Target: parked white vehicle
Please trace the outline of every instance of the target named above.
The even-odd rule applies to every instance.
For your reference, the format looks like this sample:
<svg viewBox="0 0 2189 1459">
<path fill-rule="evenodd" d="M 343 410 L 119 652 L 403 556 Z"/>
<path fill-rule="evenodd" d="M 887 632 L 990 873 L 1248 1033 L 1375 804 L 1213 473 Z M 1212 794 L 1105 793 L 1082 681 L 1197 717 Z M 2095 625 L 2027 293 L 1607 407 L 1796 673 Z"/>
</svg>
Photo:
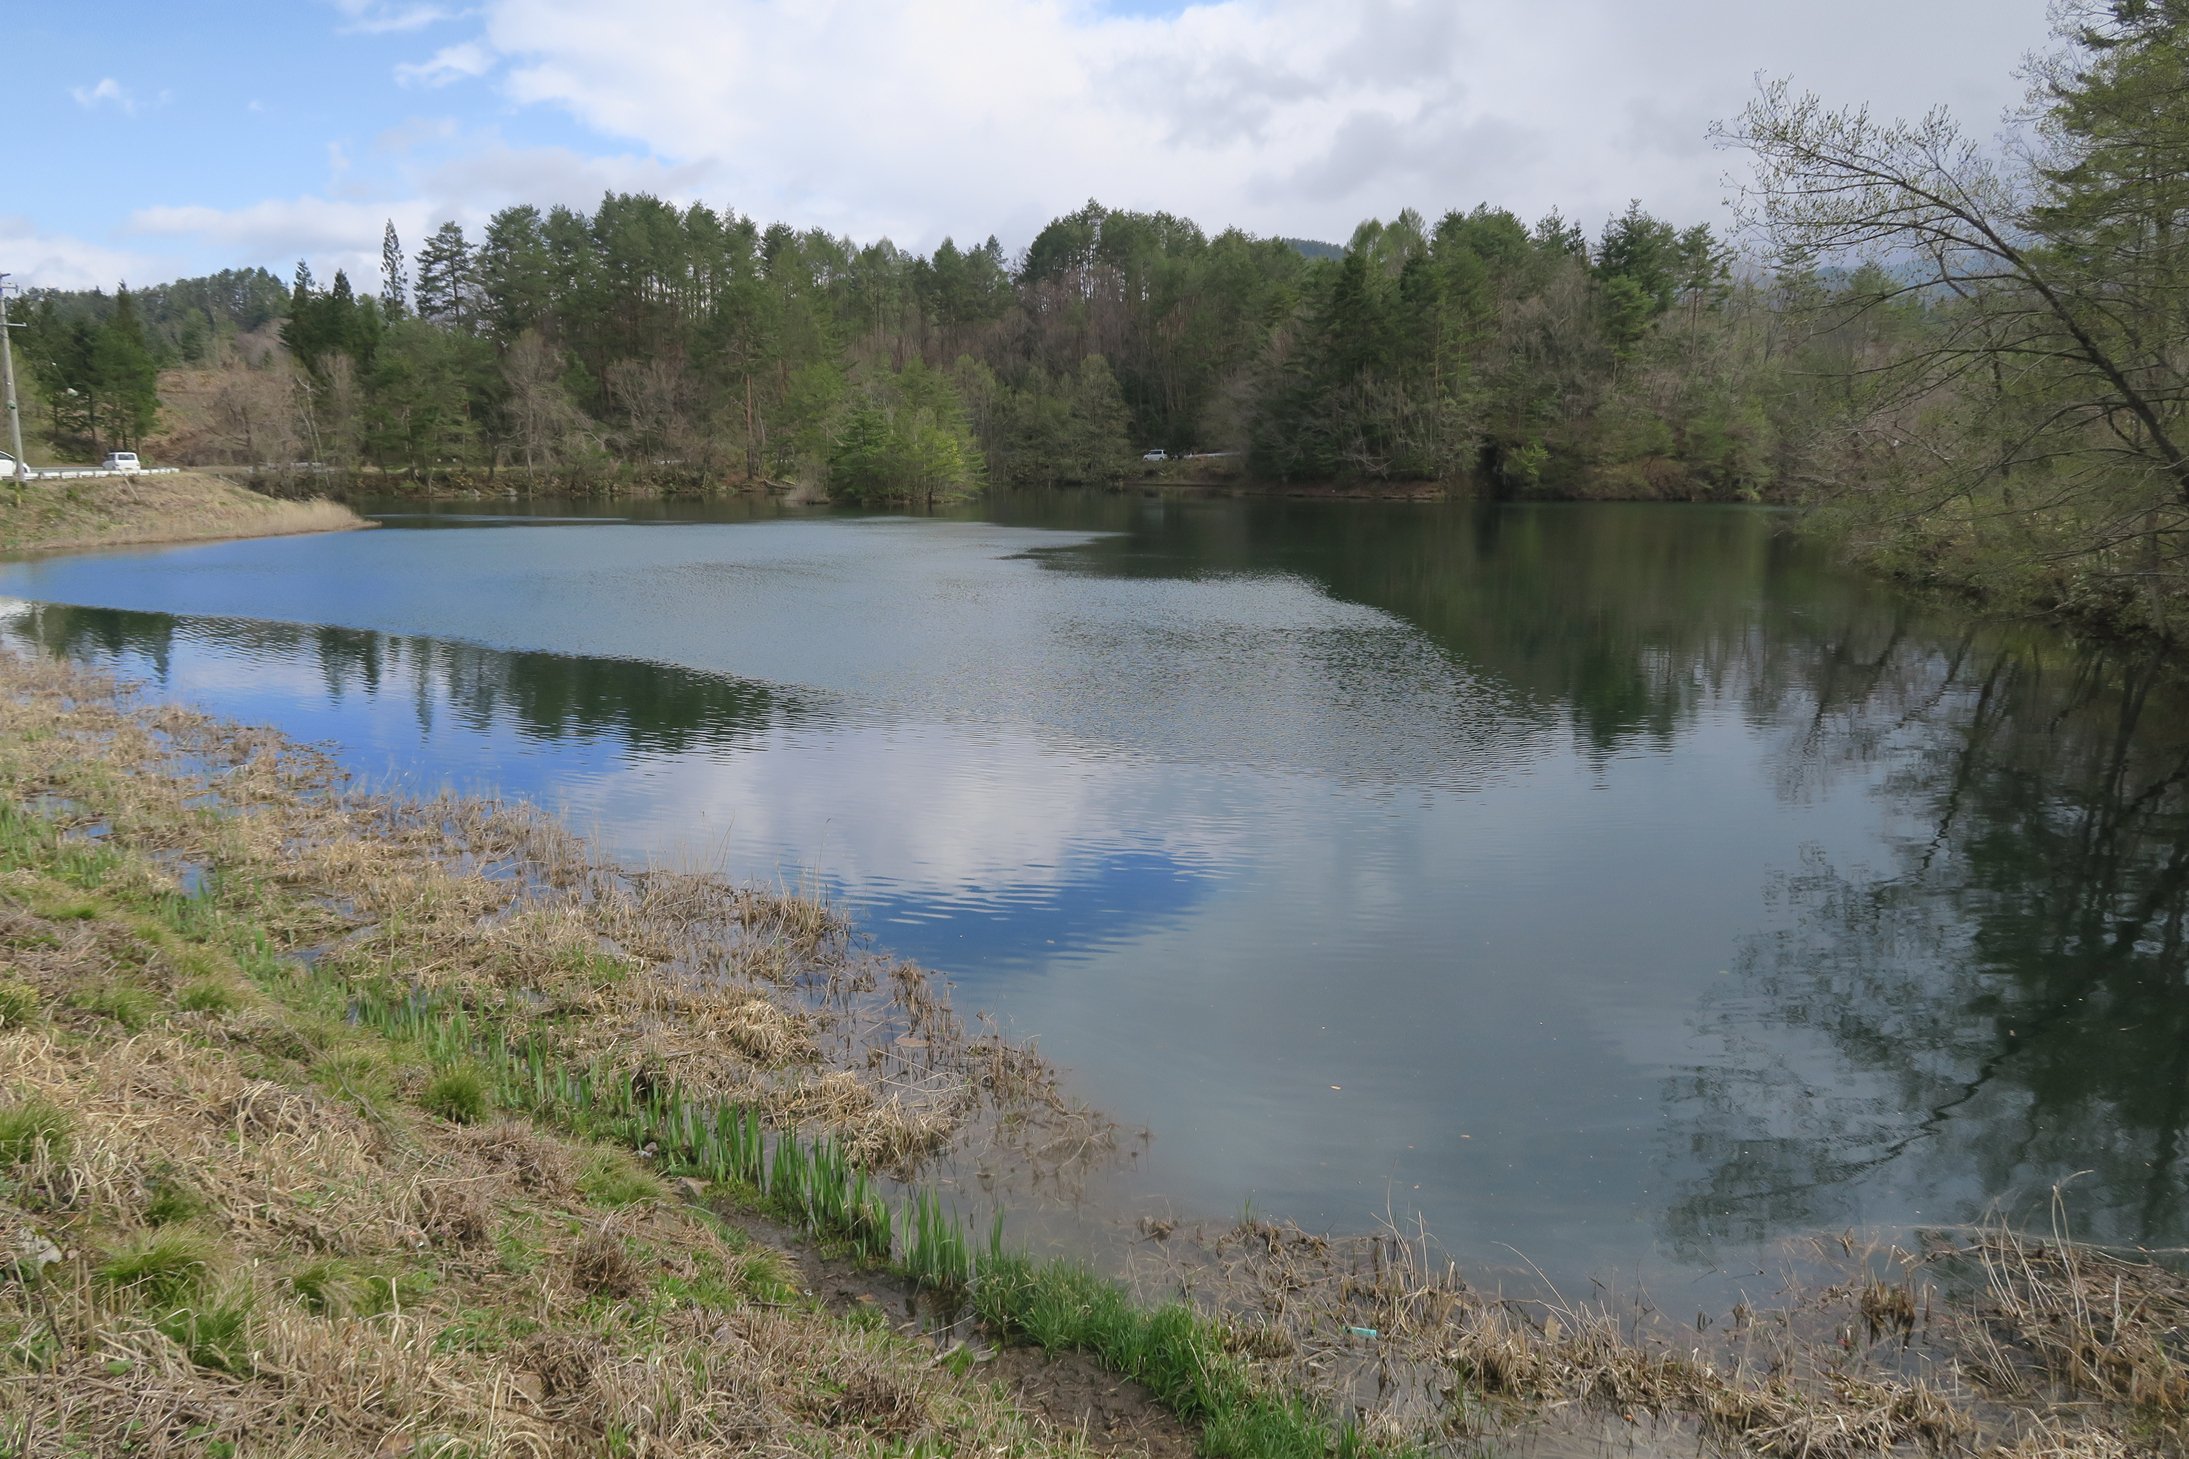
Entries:
<svg viewBox="0 0 2189 1459">
<path fill-rule="evenodd" d="M 125 474 L 137 474 L 142 469 L 138 454 L 134 452 L 109 452 L 100 463 L 100 470 L 107 472 Z"/>
<path fill-rule="evenodd" d="M 1165 461 L 1169 459 L 1167 452 L 1161 448 L 1155 448 L 1145 452 L 1142 457 L 1142 461 L 1152 463 Z"/>
</svg>

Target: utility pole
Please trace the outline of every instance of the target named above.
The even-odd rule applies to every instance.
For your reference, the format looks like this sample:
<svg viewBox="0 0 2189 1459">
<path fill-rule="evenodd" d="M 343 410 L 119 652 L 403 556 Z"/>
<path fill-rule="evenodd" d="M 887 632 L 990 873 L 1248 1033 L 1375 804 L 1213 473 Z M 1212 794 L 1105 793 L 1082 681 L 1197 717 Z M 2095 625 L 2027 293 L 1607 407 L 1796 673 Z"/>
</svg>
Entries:
<svg viewBox="0 0 2189 1459">
<path fill-rule="evenodd" d="M 13 476 L 18 489 L 28 480 L 28 468 L 24 459 L 19 410 L 14 380 L 10 329 L 6 309 L 9 274 L 0 273 L 0 392 L 3 392 L 13 459 Z"/>
</svg>

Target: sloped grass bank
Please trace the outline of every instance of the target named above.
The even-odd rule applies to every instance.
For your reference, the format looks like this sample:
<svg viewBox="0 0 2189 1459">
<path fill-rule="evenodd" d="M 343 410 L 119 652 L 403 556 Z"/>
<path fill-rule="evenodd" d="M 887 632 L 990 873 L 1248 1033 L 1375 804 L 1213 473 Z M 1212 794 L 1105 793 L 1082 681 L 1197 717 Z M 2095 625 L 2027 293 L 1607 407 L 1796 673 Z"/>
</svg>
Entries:
<svg viewBox="0 0 2189 1459">
<path fill-rule="evenodd" d="M 0 553 L 41 552 L 288 535 L 364 528 L 373 525 L 345 506 L 326 500 L 278 500 L 210 475 L 187 472 L 172 475 L 34 481 L 18 488 L 12 481 L 0 482 Z"/>
</svg>

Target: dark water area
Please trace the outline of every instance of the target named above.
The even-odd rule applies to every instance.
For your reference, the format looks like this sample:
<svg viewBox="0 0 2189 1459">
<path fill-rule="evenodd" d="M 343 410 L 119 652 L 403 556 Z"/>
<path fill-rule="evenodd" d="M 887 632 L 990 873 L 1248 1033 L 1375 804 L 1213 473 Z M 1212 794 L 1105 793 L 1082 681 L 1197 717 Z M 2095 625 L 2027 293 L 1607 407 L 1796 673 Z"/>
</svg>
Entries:
<svg viewBox="0 0 2189 1459">
<path fill-rule="evenodd" d="M 1757 1270 L 1789 1235 L 2044 1214 L 2051 1186 L 2067 1179 L 2079 1235 L 2157 1245 L 2189 1244 L 2189 928 L 2189 704 L 2162 662 L 1980 620 L 1837 569 L 1767 512 L 1740 509 L 1006 497 L 955 518 L 840 517 L 766 509 L 391 513 L 382 531 L 0 564 L 0 634 L 148 680 L 155 691 L 330 745 L 370 783 L 497 790 L 563 809 L 619 856 L 827 887 L 881 945 L 932 966 L 1067 1068 L 1070 1091 L 1153 1138 L 1088 1195 L 1102 1212 L 1263 1213 L 1348 1231 L 1417 1212 L 1460 1259 L 1701 1289 Z"/>
</svg>

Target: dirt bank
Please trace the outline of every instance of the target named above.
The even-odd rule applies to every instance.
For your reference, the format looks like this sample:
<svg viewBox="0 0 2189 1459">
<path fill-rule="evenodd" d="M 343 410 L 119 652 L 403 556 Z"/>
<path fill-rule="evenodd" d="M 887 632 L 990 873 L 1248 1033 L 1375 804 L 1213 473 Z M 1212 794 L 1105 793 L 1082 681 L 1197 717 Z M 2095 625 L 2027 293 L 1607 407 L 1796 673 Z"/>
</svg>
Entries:
<svg viewBox="0 0 2189 1459">
<path fill-rule="evenodd" d="M 0 554 L 260 537 L 356 529 L 373 525 L 346 507 L 329 501 L 281 501 L 209 475 L 188 472 L 170 475 L 28 482 L 18 490 L 0 486 Z"/>
</svg>

